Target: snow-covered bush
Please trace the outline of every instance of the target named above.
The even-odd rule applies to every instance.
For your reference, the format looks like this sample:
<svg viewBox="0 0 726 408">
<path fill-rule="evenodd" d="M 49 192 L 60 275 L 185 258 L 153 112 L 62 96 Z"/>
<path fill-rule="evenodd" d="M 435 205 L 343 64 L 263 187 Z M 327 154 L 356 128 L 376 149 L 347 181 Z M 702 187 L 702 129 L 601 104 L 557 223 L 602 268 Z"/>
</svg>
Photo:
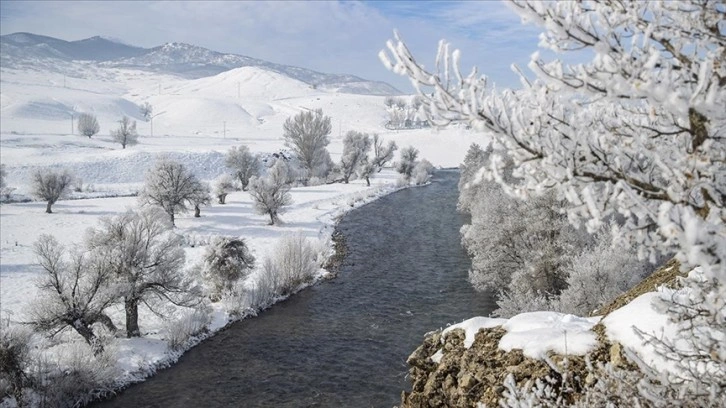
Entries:
<svg viewBox="0 0 726 408">
<path fill-rule="evenodd" d="M 64 196 L 72 182 L 72 177 L 69 172 L 65 170 L 61 172 L 55 172 L 49 169 L 39 169 L 34 172 L 31 177 L 31 184 L 32 194 L 37 198 L 46 202 L 46 213 L 52 213 L 51 207 L 56 201 Z"/>
<path fill-rule="evenodd" d="M 21 407 L 24 400 L 23 393 L 24 388 L 30 385 L 31 379 L 27 372 L 30 364 L 29 359 L 30 344 L 29 343 L 31 332 L 17 325 L 10 325 L 8 321 L 0 321 L 0 396 L 12 396 Z"/>
<path fill-rule="evenodd" d="M 215 299 L 219 299 L 224 292 L 231 292 L 235 283 L 247 276 L 254 267 L 255 259 L 243 239 L 239 238 L 217 236 L 213 238 L 206 250 L 203 258 L 204 262 L 203 274 L 213 287 L 211 296 Z"/>
<path fill-rule="evenodd" d="M 39 356 L 32 373 L 33 379 L 33 387 L 41 406 L 49 406 L 61 408 L 69 408 L 85 406 L 92 401 L 108 396 L 114 393 L 120 373 L 117 364 L 117 357 L 114 351 L 110 350 L 100 355 L 94 355 L 87 348 L 71 343 L 63 347 L 62 352 L 54 356 Z"/>
<path fill-rule="evenodd" d="M 117 330 L 111 320 L 103 311 L 118 298 L 118 292 L 110 285 L 115 271 L 102 256 L 78 252 L 71 255 L 69 260 L 65 255 L 65 248 L 59 244 L 54 237 L 42 234 L 34 246 L 38 262 L 44 273 L 37 284 L 42 296 L 37 297 L 29 311 L 30 320 L 35 329 L 50 333 L 57 333 L 67 328 L 76 331 L 97 354 L 103 353 L 103 347 L 92 327 L 97 322 L 105 324 L 113 331 Z"/>
<path fill-rule="evenodd" d="M 652 266 L 645 261 L 638 259 L 636 251 L 612 241 L 612 237 L 609 231 L 602 231 L 596 235 L 596 244 L 571 259 L 565 269 L 567 277 L 567 288 L 561 292 L 559 298 L 553 305 L 554 310 L 564 313 L 586 316 L 598 308 L 608 303 L 638 283 L 652 270 Z"/>
<path fill-rule="evenodd" d="M 196 210 L 202 201 L 209 197 L 209 189 L 192 174 L 182 163 L 166 158 L 161 158 L 156 163 L 153 168 L 148 171 L 143 189 L 139 195 L 140 203 L 160 207 L 166 212 L 173 227 L 175 223 L 175 215 L 188 210 L 190 204 Z"/>
<path fill-rule="evenodd" d="M 116 291 L 117 298 L 123 299 L 126 321 L 126 332 L 128 337 L 139 337 L 141 333 L 138 321 L 138 309 L 140 305 L 151 306 L 153 301 L 168 302 L 181 306 L 194 306 L 199 303 L 200 294 L 182 272 L 185 260 L 181 237 L 172 232 L 171 225 L 163 211 L 157 208 L 147 208 L 137 212 L 129 211 L 116 217 L 103 219 L 100 227 L 89 230 L 86 244 L 108 268 L 114 272 L 113 278 L 118 284 Z"/>
<path fill-rule="evenodd" d="M 340 166 L 344 183 L 349 183 L 350 178 L 359 168 L 363 163 L 367 162 L 368 152 L 371 147 L 371 139 L 368 134 L 355 131 L 348 131 L 343 140 L 343 152 Z"/>
<path fill-rule="evenodd" d="M 228 168 L 232 170 L 234 177 L 239 181 L 243 191 L 247 190 L 250 178 L 259 175 L 259 169 L 260 165 L 258 157 L 252 154 L 247 146 L 242 145 L 238 147 L 231 147 L 225 156 L 225 163 Z"/>
<path fill-rule="evenodd" d="M 235 190 L 234 182 L 232 178 L 227 174 L 223 174 L 216 179 L 214 183 L 213 191 L 213 195 L 217 198 L 219 204 L 225 204 L 227 195 L 231 192 Z"/>
<path fill-rule="evenodd" d="M 264 177 L 253 177 L 250 181 L 250 185 L 249 192 L 254 201 L 256 211 L 262 215 L 268 215 L 270 218 L 270 225 L 274 225 L 279 220 L 279 216 L 284 210 L 284 206 L 288 205 L 292 203 L 292 199 L 289 193 L 290 187 L 288 183 L 288 170 L 284 160 L 277 160 Z"/>
<path fill-rule="evenodd" d="M 78 117 L 78 129 L 81 134 L 88 137 L 89 139 L 100 131 L 100 127 L 97 119 L 95 115 L 88 113 L 80 113 Z"/>
<path fill-rule="evenodd" d="M 422 159 L 421 161 L 417 162 L 412 171 L 412 180 L 416 185 L 420 185 L 426 183 L 433 172 L 434 168 L 432 164 L 426 159 Z"/>
<path fill-rule="evenodd" d="M 329 143 L 329 135 L 332 129 L 330 117 L 323 114 L 322 110 L 318 109 L 313 111 L 303 111 L 296 115 L 287 119 L 283 125 L 283 136 L 286 146 L 291 149 L 306 171 L 305 182 L 310 178 L 314 176 L 323 177 L 327 176 L 327 170 L 321 175 L 319 169 L 329 166 L 329 155 L 326 148 Z"/>
<path fill-rule="evenodd" d="M 273 251 L 274 255 L 265 259 L 263 266 L 262 273 L 268 281 L 266 285 L 274 288 L 274 292 L 278 295 L 285 296 L 293 293 L 302 285 L 310 282 L 319 269 L 317 252 L 311 243 L 299 233 L 281 237 Z"/>
<path fill-rule="evenodd" d="M 400 158 L 396 165 L 396 171 L 405 177 L 406 180 L 410 180 L 414 167 L 415 167 L 419 152 L 418 150 L 412 146 L 408 146 L 410 147 L 403 148 L 400 153 Z"/>
<path fill-rule="evenodd" d="M 195 308 L 185 313 L 177 320 L 165 320 L 164 326 L 164 330 L 166 334 L 165 338 L 172 350 L 178 350 L 187 345 L 191 338 L 206 333 L 211 322 L 211 315 L 207 308 Z"/>
<path fill-rule="evenodd" d="M 384 140 L 377 134 L 373 134 L 373 152 L 374 156 L 372 159 L 372 163 L 377 169 L 379 172 L 387 163 L 393 159 L 395 152 L 398 148 L 395 141 L 391 141 L 386 145 L 384 147 Z"/>
<path fill-rule="evenodd" d="M 114 141 L 121 144 L 123 149 L 127 146 L 131 146 L 138 143 L 138 134 L 136 128 L 136 121 L 130 120 L 127 116 L 123 116 L 123 117 L 119 122 L 119 128 L 111 131 L 111 136 Z"/>
</svg>

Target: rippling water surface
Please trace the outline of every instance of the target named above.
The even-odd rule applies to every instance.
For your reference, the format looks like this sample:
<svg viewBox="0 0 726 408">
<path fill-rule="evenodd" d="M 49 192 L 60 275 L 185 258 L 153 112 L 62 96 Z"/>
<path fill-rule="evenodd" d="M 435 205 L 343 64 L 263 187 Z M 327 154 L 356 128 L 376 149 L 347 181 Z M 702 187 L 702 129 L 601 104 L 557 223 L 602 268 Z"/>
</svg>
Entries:
<svg viewBox="0 0 726 408">
<path fill-rule="evenodd" d="M 346 237 L 349 251 L 338 277 L 306 290 L 264 312 L 258 317 L 236 323 L 185 354 L 176 365 L 98 405 L 108 407 L 389 407 L 399 403 L 401 390 L 408 389 L 406 358 L 421 343 L 424 333 L 476 315 L 488 314 L 495 306 L 491 299 L 472 290 L 466 279 L 470 262 L 460 244 L 459 229 L 466 218 L 456 212 L 458 171 L 437 171 L 430 186 L 402 190 L 349 213 L 338 226 Z"/>
</svg>

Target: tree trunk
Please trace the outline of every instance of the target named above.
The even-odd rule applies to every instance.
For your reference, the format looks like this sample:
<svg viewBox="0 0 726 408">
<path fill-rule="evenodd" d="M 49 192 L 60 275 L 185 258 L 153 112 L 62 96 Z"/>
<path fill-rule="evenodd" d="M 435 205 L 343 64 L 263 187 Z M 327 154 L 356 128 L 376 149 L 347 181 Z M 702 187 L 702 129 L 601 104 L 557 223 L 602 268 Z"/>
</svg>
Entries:
<svg viewBox="0 0 726 408">
<path fill-rule="evenodd" d="M 195 205 L 194 210 L 194 217 L 198 218 L 199 216 L 200 218 L 200 207 L 197 205 Z"/>
<path fill-rule="evenodd" d="M 85 340 L 91 347 L 95 355 L 100 355 L 103 351 L 103 347 L 89 326 L 84 322 L 77 318 L 71 325 Z"/>
<path fill-rule="evenodd" d="M 274 225 L 275 221 L 275 217 L 273 213 L 274 212 L 271 212 L 269 213 L 270 217 L 270 224 L 268 225 Z"/>
<path fill-rule="evenodd" d="M 219 204 L 225 204 L 225 202 L 227 194 L 222 194 L 218 196 L 218 200 Z"/>
<path fill-rule="evenodd" d="M 102 313 L 98 316 L 97 321 L 103 324 L 107 329 L 113 333 L 114 333 L 118 330 L 114 323 L 113 322 L 109 317 L 109 316 L 103 313 Z"/>
<path fill-rule="evenodd" d="M 49 201 L 47 203 L 46 209 L 46 213 L 52 213 L 51 207 L 53 202 Z"/>
<path fill-rule="evenodd" d="M 366 179 L 367 186 L 370 186 L 370 179 L 367 175 L 365 179 Z"/>
<path fill-rule="evenodd" d="M 136 337 L 140 337 L 140 330 L 138 324 L 138 299 L 133 299 L 125 298 L 126 329 L 128 338 Z"/>
<path fill-rule="evenodd" d="M 169 213 L 171 223 L 174 228 L 175 226 L 175 216 L 173 211 Z"/>
</svg>

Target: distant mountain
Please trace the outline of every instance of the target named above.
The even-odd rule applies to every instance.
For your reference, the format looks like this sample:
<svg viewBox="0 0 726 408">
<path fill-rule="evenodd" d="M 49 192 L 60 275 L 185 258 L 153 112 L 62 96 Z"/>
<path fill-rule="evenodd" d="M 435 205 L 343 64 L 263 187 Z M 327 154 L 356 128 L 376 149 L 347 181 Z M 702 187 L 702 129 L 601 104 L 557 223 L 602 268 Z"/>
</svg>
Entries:
<svg viewBox="0 0 726 408">
<path fill-rule="evenodd" d="M 132 68 L 176 75 L 194 79 L 215 75 L 230 69 L 249 66 L 258 67 L 282 74 L 320 88 L 355 94 L 386 95 L 401 94 L 399 90 L 387 83 L 378 81 L 371 81 L 352 75 L 328 74 L 293 66 L 278 64 L 237 54 L 227 54 L 184 43 L 169 43 L 149 49 L 132 46 L 98 36 L 78 41 L 69 41 L 28 33 L 16 33 L 0 36 L 0 62 L 7 67 L 26 67 L 35 64 L 46 69 L 51 65 L 48 60 L 59 59 L 67 62 L 76 61 L 88 61 L 97 63 L 102 67 Z"/>
</svg>

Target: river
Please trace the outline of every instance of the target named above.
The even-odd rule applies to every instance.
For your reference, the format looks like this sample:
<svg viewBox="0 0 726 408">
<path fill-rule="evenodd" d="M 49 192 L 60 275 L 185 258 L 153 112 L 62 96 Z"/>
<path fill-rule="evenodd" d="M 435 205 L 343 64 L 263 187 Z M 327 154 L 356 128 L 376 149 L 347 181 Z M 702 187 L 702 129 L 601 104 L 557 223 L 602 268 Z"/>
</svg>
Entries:
<svg viewBox="0 0 726 408">
<path fill-rule="evenodd" d="M 436 172 L 429 186 L 401 190 L 348 213 L 337 226 L 347 240 L 348 252 L 337 278 L 307 289 L 261 313 L 259 317 L 247 319 L 234 324 L 186 353 L 176 365 L 159 373 L 147 381 L 132 386 L 112 399 L 95 405 L 101 407 L 390 407 L 399 403 L 401 390 L 409 389 L 406 359 L 421 342 L 425 333 L 476 315 L 486 315 L 496 307 L 490 297 L 474 291 L 466 280 L 470 261 L 460 243 L 459 229 L 467 218 L 456 211 L 458 171 L 444 170 Z"/>
</svg>

